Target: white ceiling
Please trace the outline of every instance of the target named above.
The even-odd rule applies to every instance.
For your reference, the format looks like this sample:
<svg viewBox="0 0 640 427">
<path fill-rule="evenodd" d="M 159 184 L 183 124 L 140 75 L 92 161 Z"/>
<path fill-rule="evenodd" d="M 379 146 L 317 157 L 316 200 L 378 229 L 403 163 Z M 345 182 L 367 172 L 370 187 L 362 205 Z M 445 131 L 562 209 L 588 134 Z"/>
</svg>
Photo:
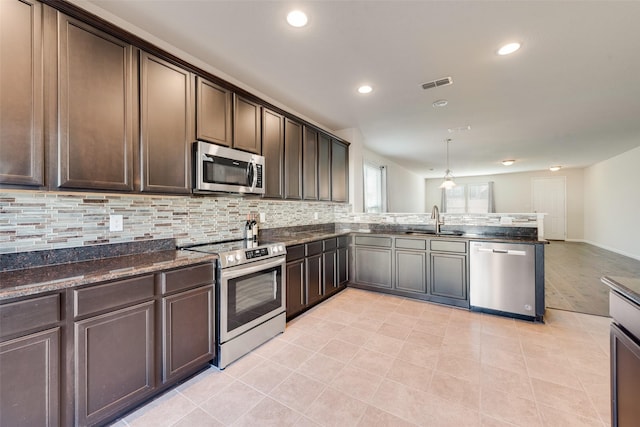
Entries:
<svg viewBox="0 0 640 427">
<path fill-rule="evenodd" d="M 567 167 L 584 167 L 640 146 L 640 1 L 294 1 L 88 0 L 95 5 L 190 54 L 332 130 L 360 128 L 366 147 L 426 177 L 442 177 L 445 167 L 445 138 L 451 138 L 451 168 L 455 176 L 463 176 L 541 170 L 555 163 Z M 299 30 L 286 25 L 285 14 L 296 7 L 308 13 L 309 25 Z M 501 57 L 495 53 L 499 46 L 509 41 L 520 41 L 524 47 L 513 55 Z M 451 75 L 455 84 L 426 91 L 421 88 L 421 83 Z M 355 89 L 364 82 L 372 85 L 375 91 L 363 97 Z M 436 99 L 448 99 L 449 105 L 438 110 L 431 106 Z M 470 125 L 471 131 L 451 133 L 447 129 Z M 506 158 L 516 159 L 515 165 L 507 168 L 499 163 Z"/>
</svg>

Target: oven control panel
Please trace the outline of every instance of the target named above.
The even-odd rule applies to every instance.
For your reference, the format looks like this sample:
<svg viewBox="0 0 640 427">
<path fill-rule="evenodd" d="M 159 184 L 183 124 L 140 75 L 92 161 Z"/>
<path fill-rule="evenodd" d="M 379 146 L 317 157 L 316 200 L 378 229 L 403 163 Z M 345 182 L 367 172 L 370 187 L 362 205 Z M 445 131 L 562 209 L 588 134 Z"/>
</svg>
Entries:
<svg viewBox="0 0 640 427">
<path fill-rule="evenodd" d="M 263 248 L 254 249 L 246 251 L 245 254 L 246 259 L 252 259 L 264 256 L 268 256 L 269 255 L 269 251 L 267 247 L 263 247 Z"/>
</svg>

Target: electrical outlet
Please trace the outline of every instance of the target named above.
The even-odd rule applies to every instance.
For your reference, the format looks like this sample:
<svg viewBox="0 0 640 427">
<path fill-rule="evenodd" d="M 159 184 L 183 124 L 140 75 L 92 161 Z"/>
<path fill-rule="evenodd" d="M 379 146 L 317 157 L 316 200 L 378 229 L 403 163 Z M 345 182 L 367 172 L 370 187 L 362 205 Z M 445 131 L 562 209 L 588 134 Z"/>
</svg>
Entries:
<svg viewBox="0 0 640 427">
<path fill-rule="evenodd" d="M 263 213 L 259 213 L 259 218 L 261 223 L 266 221 L 266 214 L 262 212 Z"/>
<path fill-rule="evenodd" d="M 319 219 L 319 215 L 318 212 L 314 212 L 314 220 L 318 220 Z"/>
<path fill-rule="evenodd" d="M 114 214 L 109 216 L 109 231 L 115 232 L 122 231 L 123 231 L 123 215 L 118 215 Z"/>
</svg>

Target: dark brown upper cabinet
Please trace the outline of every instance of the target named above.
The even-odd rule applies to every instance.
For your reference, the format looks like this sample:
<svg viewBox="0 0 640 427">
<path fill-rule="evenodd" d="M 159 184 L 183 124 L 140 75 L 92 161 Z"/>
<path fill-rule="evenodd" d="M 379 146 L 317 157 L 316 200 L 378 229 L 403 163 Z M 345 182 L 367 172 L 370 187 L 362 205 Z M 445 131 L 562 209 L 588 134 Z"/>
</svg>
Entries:
<svg viewBox="0 0 640 427">
<path fill-rule="evenodd" d="M 305 126 L 305 130 L 303 144 L 303 198 L 306 200 L 318 200 L 318 132 L 312 128 Z"/>
<path fill-rule="evenodd" d="M 190 179 L 191 161 L 191 152 L 190 147 L 195 137 L 193 128 L 194 118 L 193 97 L 194 79 L 192 74 L 181 68 L 142 51 L 140 57 L 140 122 L 141 136 L 140 153 L 141 159 L 140 190 L 144 192 L 173 193 L 189 193 L 191 189 Z"/>
<path fill-rule="evenodd" d="M 36 1 L 1 0 L 0 5 L 0 38 L 3 42 L 0 54 L 0 184 L 10 184 L 36 186 L 44 186 L 43 81 L 42 54 L 42 6 Z"/>
<path fill-rule="evenodd" d="M 331 182 L 332 192 L 332 200 L 336 202 L 346 202 L 348 199 L 348 146 L 334 139 L 332 140 L 331 161 L 331 174 L 332 178 Z"/>
<path fill-rule="evenodd" d="M 263 109 L 262 146 L 262 152 L 265 159 L 265 192 L 264 197 L 271 198 L 283 198 L 284 154 L 284 120 L 283 116 L 265 108 Z"/>
<path fill-rule="evenodd" d="M 132 171 L 133 163 L 134 108 L 135 104 L 134 60 L 131 45 L 72 18 L 58 13 L 58 107 L 59 121 L 58 137 L 57 186 L 61 188 L 72 188 L 131 191 L 133 187 Z"/>
<path fill-rule="evenodd" d="M 196 136 L 198 140 L 203 140 L 230 147 L 233 143 L 232 120 L 232 112 L 233 96 L 232 92 L 200 77 L 197 77 L 196 82 L 197 87 L 196 124 Z"/>
<path fill-rule="evenodd" d="M 257 154 L 261 154 L 261 106 L 257 103 L 246 99 L 238 95 L 234 95 L 234 124 L 233 147 L 245 151 Z"/>
<path fill-rule="evenodd" d="M 324 201 L 331 201 L 331 148 L 332 144 L 331 139 L 328 135 L 321 133 L 318 136 L 318 199 Z"/>
<path fill-rule="evenodd" d="M 285 199 L 302 199 L 302 137 L 303 133 L 301 124 L 285 117 L 285 134 L 284 155 L 285 165 L 284 172 L 285 194 Z"/>
</svg>

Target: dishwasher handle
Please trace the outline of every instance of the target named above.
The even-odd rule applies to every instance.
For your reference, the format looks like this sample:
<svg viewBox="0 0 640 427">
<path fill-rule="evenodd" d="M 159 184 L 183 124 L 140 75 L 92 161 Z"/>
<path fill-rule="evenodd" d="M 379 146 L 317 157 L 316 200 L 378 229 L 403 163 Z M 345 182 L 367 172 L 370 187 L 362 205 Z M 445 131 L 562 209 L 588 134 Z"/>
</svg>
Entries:
<svg viewBox="0 0 640 427">
<path fill-rule="evenodd" d="M 526 256 L 526 252 L 521 250 L 508 250 L 500 249 L 482 248 L 478 248 L 478 252 L 491 253 L 495 253 L 511 255 L 522 256 Z"/>
</svg>

